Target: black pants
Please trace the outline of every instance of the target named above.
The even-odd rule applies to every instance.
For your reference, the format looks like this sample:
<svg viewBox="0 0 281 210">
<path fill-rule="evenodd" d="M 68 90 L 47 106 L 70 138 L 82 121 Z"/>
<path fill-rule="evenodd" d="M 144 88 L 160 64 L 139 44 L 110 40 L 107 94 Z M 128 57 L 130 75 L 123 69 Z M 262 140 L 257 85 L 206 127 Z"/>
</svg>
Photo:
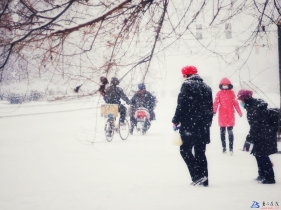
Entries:
<svg viewBox="0 0 281 210">
<path fill-rule="evenodd" d="M 247 151 L 248 152 L 250 148 L 250 143 L 246 141 L 245 142 L 243 147 L 243 151 Z"/>
<path fill-rule="evenodd" d="M 206 158 L 205 154 L 206 148 L 206 144 L 202 143 L 200 143 L 193 145 L 189 144 L 189 142 L 183 139 L 183 143 L 180 147 L 180 153 L 188 168 L 192 181 L 194 181 L 204 176 L 208 177 L 207 159 Z M 192 150 L 194 147 L 194 154 L 193 156 Z"/>
<path fill-rule="evenodd" d="M 233 127 L 227 127 L 229 142 L 229 150 L 232 151 L 233 149 L 233 142 L 234 138 L 233 133 Z M 223 149 L 226 149 L 226 143 L 225 139 L 226 127 L 220 127 L 220 132 L 222 145 Z"/>
<path fill-rule="evenodd" d="M 118 107 L 120 115 L 120 121 L 123 123 L 125 119 L 126 115 L 126 110 L 127 110 L 125 106 L 121 104 L 119 104 Z"/>
<path fill-rule="evenodd" d="M 269 157 L 267 156 L 255 156 L 257 162 L 258 168 L 258 172 L 259 176 L 263 177 L 264 179 L 268 181 L 272 181 L 275 180 L 274 172 L 273 170 L 271 161 Z"/>
<path fill-rule="evenodd" d="M 131 116 L 130 119 L 130 127 L 131 125 L 130 129 L 131 133 L 133 131 L 135 126 L 137 125 L 137 120 L 133 117 L 135 116 Z"/>
</svg>

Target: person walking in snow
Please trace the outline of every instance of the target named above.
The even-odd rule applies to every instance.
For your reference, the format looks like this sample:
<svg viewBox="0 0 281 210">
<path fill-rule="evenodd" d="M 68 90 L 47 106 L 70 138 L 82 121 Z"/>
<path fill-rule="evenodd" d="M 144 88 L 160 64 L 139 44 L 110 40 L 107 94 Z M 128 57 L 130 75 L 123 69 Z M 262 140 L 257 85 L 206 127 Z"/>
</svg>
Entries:
<svg viewBox="0 0 281 210">
<path fill-rule="evenodd" d="M 150 116 L 147 127 L 148 129 L 150 126 L 150 122 L 151 120 L 155 120 L 155 116 L 154 111 L 156 101 L 156 97 L 152 95 L 149 91 L 146 90 L 146 87 L 144 83 L 140 83 L 138 86 L 138 88 L 139 90 L 135 93 L 130 102 L 130 119 L 131 125 L 130 130 L 130 134 L 133 134 L 134 127 L 136 126 L 137 122 L 137 121 L 135 118 L 135 113 L 138 108 L 142 107 L 147 109 L 149 113 Z"/>
<path fill-rule="evenodd" d="M 128 105 L 130 104 L 130 100 L 128 98 L 125 94 L 122 88 L 116 86 L 120 84 L 119 80 L 115 77 L 112 77 L 110 85 L 106 90 L 104 94 L 104 99 L 106 103 L 111 104 L 118 104 L 118 110 L 120 113 L 120 120 L 121 124 L 124 124 L 125 116 L 126 118 L 126 110 L 127 110 L 125 106 L 121 104 L 120 98 L 121 99 L 123 99 Z"/>
<path fill-rule="evenodd" d="M 180 134 L 183 143 L 180 147 L 180 153 L 188 168 L 192 181 L 193 185 L 201 184 L 204 186 L 208 186 L 208 172 L 207 159 L 205 154 L 206 148 L 206 144 L 210 144 L 210 128 L 213 116 L 213 105 L 212 90 L 208 85 L 204 83 L 202 78 L 197 73 L 197 68 L 193 66 L 187 66 L 182 68 L 182 74 L 185 79 L 181 87 L 178 97 L 176 110 L 172 121 L 174 130 L 179 129 Z M 194 153 L 191 151 L 194 150 Z"/>
<path fill-rule="evenodd" d="M 235 124 L 235 109 L 237 113 L 238 111 L 239 116 L 242 117 L 242 113 L 237 100 L 235 94 L 233 90 L 233 86 L 228 78 L 224 78 L 220 80 L 219 88 L 221 89 L 216 95 L 213 106 L 214 114 L 215 116 L 217 112 L 217 109 L 219 113 L 218 116 L 218 123 L 220 127 L 220 132 L 221 140 L 223 151 L 223 153 L 226 153 L 226 142 L 225 138 L 226 128 L 228 132 L 229 148 L 230 154 L 234 153 L 233 152 L 233 140 L 234 142 L 233 128 Z"/>
<path fill-rule="evenodd" d="M 247 119 L 250 126 L 249 133 L 246 138 L 246 141 L 253 144 L 253 148 L 251 152 L 255 157 L 257 162 L 258 170 L 258 176 L 256 180 L 263 184 L 275 184 L 275 178 L 273 169 L 271 161 L 269 155 L 273 154 L 277 152 L 277 139 L 276 130 L 272 129 L 271 128 L 268 122 L 268 113 L 267 108 L 268 104 L 261 99 L 257 99 L 252 97 L 253 92 L 250 90 L 241 89 L 237 95 L 237 99 L 240 100 L 240 105 L 246 109 L 247 113 Z"/>
</svg>

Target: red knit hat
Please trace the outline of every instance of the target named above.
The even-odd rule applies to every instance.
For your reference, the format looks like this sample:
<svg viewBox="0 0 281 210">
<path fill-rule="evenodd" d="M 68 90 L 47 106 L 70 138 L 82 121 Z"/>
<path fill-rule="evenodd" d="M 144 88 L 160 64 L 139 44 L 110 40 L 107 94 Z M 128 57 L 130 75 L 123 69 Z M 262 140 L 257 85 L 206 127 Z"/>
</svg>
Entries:
<svg viewBox="0 0 281 210">
<path fill-rule="evenodd" d="M 196 74 L 197 74 L 197 68 L 193 66 L 187 66 L 183 67 L 181 71 L 183 75 Z"/>
<path fill-rule="evenodd" d="M 247 99 L 252 97 L 253 92 L 250 90 L 243 89 L 239 91 L 237 95 L 237 99 L 239 100 L 243 100 L 243 101 Z"/>
</svg>

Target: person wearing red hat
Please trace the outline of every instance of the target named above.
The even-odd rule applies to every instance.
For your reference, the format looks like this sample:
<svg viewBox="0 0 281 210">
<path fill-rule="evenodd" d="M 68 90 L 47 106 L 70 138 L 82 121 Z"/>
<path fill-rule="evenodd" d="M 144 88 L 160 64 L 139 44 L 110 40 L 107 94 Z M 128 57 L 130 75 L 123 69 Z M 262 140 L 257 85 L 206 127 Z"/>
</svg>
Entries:
<svg viewBox="0 0 281 210">
<path fill-rule="evenodd" d="M 210 128 L 213 116 L 213 109 L 212 90 L 203 80 L 198 74 L 197 68 L 193 66 L 185 66 L 181 71 L 184 78 L 186 78 L 182 85 L 179 95 L 178 94 L 177 107 L 172 121 L 174 130 L 180 129 L 179 130 L 183 144 L 180 147 L 180 153 L 188 168 L 192 181 L 192 185 L 199 185 L 208 186 L 209 182 L 208 177 L 207 159 L 205 154 L 206 148 L 206 144 L 210 144 Z"/>
<path fill-rule="evenodd" d="M 226 143 L 225 138 L 226 128 L 228 132 L 229 144 L 229 148 L 230 154 L 233 154 L 233 140 L 234 142 L 233 128 L 235 124 L 235 109 L 241 118 L 242 117 L 242 113 L 237 100 L 235 94 L 233 90 L 233 86 L 228 78 L 224 78 L 220 80 L 219 88 L 221 89 L 216 95 L 213 106 L 214 114 L 214 116 L 217 112 L 217 109 L 219 113 L 218 116 L 218 121 L 220 128 L 221 144 L 222 142 L 223 153 L 226 153 Z"/>
<path fill-rule="evenodd" d="M 181 71 L 182 71 L 182 74 L 185 79 L 188 75 L 190 75 L 197 74 L 197 68 L 193 66 L 185 66 L 187 67 L 183 67 Z"/>
<path fill-rule="evenodd" d="M 241 101 L 241 106 L 246 109 L 247 113 L 247 119 L 250 126 L 249 133 L 246 138 L 246 141 L 253 144 L 253 148 L 251 152 L 255 157 L 257 162 L 258 168 L 258 176 L 256 179 L 259 183 L 264 184 L 275 184 L 275 177 L 274 172 L 272 166 L 272 162 L 268 156 L 277 152 L 277 134 L 275 130 L 270 127 L 268 120 L 268 112 L 267 108 L 268 104 L 262 99 L 257 99 L 252 97 L 253 92 L 250 90 L 241 89 L 237 95 L 237 99 Z"/>
</svg>

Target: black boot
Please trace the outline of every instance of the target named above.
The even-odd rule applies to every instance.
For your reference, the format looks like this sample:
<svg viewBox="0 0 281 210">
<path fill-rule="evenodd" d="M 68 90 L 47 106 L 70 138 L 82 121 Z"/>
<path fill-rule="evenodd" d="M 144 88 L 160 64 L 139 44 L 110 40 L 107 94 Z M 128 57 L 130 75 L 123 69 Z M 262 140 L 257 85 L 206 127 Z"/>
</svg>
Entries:
<svg viewBox="0 0 281 210">
<path fill-rule="evenodd" d="M 208 187 L 208 178 L 207 180 L 199 184 L 205 187 Z"/>
</svg>

